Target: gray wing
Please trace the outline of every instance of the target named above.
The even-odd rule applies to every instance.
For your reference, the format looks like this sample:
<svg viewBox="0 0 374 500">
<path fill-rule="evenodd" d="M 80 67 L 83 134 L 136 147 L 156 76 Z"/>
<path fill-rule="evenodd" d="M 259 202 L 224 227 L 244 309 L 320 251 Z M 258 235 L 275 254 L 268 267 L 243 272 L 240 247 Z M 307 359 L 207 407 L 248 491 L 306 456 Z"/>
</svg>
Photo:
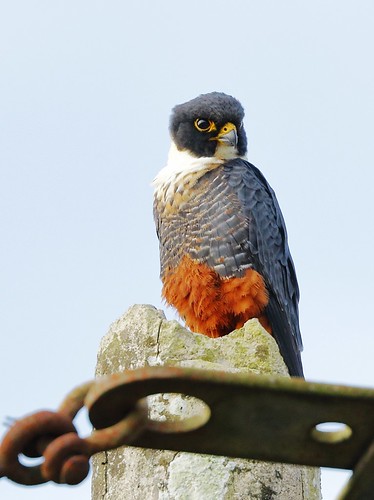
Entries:
<svg viewBox="0 0 374 500">
<path fill-rule="evenodd" d="M 274 336 L 292 375 L 303 376 L 300 354 L 302 343 L 299 325 L 298 303 L 299 299 L 299 289 L 293 262 L 288 245 L 285 223 L 277 200 L 274 192 L 260 171 L 248 162 L 241 160 L 232 160 L 225 165 L 224 174 L 230 187 L 236 192 L 247 220 L 249 252 L 249 257 L 255 269 L 264 277 L 269 293 L 269 303 L 265 312 L 272 327 Z"/>
</svg>

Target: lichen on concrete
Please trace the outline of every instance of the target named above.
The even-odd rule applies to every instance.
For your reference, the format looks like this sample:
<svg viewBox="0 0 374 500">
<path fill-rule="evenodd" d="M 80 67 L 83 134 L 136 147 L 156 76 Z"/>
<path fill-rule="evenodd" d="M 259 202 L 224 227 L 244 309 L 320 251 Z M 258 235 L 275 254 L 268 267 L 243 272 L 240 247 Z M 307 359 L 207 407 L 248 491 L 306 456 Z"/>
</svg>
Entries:
<svg viewBox="0 0 374 500">
<path fill-rule="evenodd" d="M 314 468 L 205 455 L 128 447 L 123 447 L 103 454 L 96 455 L 93 460 L 93 475 L 92 496 L 94 500 L 239 500 L 244 499 L 273 500 L 317 500 L 321 499 L 319 470 Z M 275 374 L 288 377 L 288 372 L 274 340 L 262 327 L 257 320 L 250 320 L 243 327 L 222 338 L 214 339 L 190 332 L 175 321 L 167 321 L 162 311 L 148 305 L 137 305 L 131 307 L 127 313 L 111 325 L 109 332 L 102 340 L 98 354 L 96 375 L 100 376 L 138 367 L 164 365 L 244 373 Z M 197 413 L 201 402 L 187 395 L 152 395 L 150 417 L 157 419 L 177 419 Z"/>
</svg>

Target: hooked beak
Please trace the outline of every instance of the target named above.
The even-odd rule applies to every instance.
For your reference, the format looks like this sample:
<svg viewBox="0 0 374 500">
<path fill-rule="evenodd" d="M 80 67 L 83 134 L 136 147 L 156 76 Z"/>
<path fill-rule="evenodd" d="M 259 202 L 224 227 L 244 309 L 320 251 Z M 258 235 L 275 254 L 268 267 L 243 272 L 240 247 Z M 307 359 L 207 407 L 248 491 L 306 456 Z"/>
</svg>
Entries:
<svg viewBox="0 0 374 500">
<path fill-rule="evenodd" d="M 232 123 L 228 122 L 221 128 L 217 136 L 212 138 L 211 140 L 216 140 L 221 144 L 237 148 L 238 139 L 236 126 Z"/>
</svg>

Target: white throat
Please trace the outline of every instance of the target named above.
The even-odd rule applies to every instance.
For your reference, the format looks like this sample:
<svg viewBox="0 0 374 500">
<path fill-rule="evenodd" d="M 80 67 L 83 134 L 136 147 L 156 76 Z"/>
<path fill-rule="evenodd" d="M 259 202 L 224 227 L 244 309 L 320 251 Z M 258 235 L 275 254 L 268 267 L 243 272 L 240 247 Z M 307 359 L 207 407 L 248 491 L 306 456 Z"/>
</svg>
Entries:
<svg viewBox="0 0 374 500">
<path fill-rule="evenodd" d="M 240 158 L 246 160 L 246 155 L 239 156 L 235 147 L 219 144 L 213 157 L 196 157 L 186 150 L 182 151 L 178 149 L 172 140 L 166 166 L 158 173 L 152 183 L 155 189 L 154 194 L 156 199 L 165 203 L 171 202 L 175 194 L 183 192 L 187 184 L 190 188 L 206 173 L 214 169 L 223 164 L 228 160 L 236 158 Z"/>
<path fill-rule="evenodd" d="M 215 168 L 224 163 L 225 159 L 219 159 L 215 157 L 201 157 L 197 158 L 187 151 L 182 151 L 178 150 L 174 142 L 172 141 L 166 166 L 158 173 L 152 183 L 155 189 L 155 196 L 159 201 L 168 202 L 173 198 L 175 193 L 183 189 L 185 184 L 189 182 L 193 179 L 195 182 L 207 172 Z"/>
</svg>

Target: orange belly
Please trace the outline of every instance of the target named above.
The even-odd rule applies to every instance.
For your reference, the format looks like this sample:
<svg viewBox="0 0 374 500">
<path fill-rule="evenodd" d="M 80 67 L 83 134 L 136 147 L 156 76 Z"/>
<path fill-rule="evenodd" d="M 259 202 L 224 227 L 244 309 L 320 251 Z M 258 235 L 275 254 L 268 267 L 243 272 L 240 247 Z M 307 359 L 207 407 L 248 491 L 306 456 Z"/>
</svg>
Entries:
<svg viewBox="0 0 374 500">
<path fill-rule="evenodd" d="M 249 268 L 242 277 L 223 278 L 205 264 L 196 262 L 185 255 L 176 269 L 169 271 L 163 278 L 163 296 L 167 302 L 175 307 L 191 331 L 201 333 L 211 337 L 219 337 L 227 334 L 234 330 L 243 326 L 246 321 L 252 318 L 258 318 L 265 328 L 271 333 L 271 329 L 266 317 L 263 312 L 268 302 L 268 296 L 264 281 L 260 274 Z"/>
</svg>

